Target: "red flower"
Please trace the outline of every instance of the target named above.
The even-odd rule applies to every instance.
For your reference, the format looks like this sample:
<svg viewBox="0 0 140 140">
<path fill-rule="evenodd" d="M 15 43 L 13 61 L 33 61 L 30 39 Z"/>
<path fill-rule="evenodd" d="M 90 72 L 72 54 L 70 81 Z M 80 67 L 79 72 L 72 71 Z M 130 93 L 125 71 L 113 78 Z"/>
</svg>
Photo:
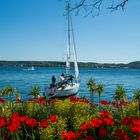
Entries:
<svg viewBox="0 0 140 140">
<path fill-rule="evenodd" d="M 6 117 L 4 116 L 0 116 L 0 128 L 4 127 L 6 124 Z"/>
<path fill-rule="evenodd" d="M 0 98 L 0 103 L 4 103 L 6 101 L 2 98 Z"/>
<path fill-rule="evenodd" d="M 40 123 L 40 128 L 43 128 L 48 127 L 48 122 L 44 120 L 43 119 Z"/>
<path fill-rule="evenodd" d="M 130 119 L 132 120 L 132 124 L 138 126 L 140 126 L 140 120 L 136 119 Z"/>
<path fill-rule="evenodd" d="M 83 102 L 87 104 L 91 103 L 90 102 L 90 101 L 85 99 L 81 99 L 78 101 Z"/>
<path fill-rule="evenodd" d="M 109 105 L 110 103 L 110 102 L 103 100 L 101 100 L 100 103 L 104 105 Z"/>
<path fill-rule="evenodd" d="M 138 132 L 137 131 L 137 127 L 135 126 L 130 126 L 131 131 L 134 133 Z"/>
<path fill-rule="evenodd" d="M 29 102 L 34 103 L 34 100 L 32 99 L 28 99 Z"/>
<path fill-rule="evenodd" d="M 130 140 L 128 136 L 129 135 L 124 135 L 123 140 Z"/>
<path fill-rule="evenodd" d="M 91 106 L 96 107 L 98 106 L 98 104 L 94 104 Z"/>
<path fill-rule="evenodd" d="M 101 117 L 106 118 L 110 116 L 111 115 L 107 112 L 109 111 L 104 111 L 100 112 Z"/>
<path fill-rule="evenodd" d="M 16 98 L 16 102 L 20 102 L 20 99 L 18 98 Z"/>
<path fill-rule="evenodd" d="M 89 135 L 88 134 L 84 140 L 95 140 L 94 137 L 93 137 Z"/>
<path fill-rule="evenodd" d="M 109 134 L 108 133 L 106 129 L 101 127 L 99 130 L 99 136 L 101 137 L 105 137 Z"/>
<path fill-rule="evenodd" d="M 51 115 L 50 118 L 50 120 L 52 123 L 56 121 L 57 120 L 57 116 L 55 115 Z"/>
<path fill-rule="evenodd" d="M 121 105 L 125 105 L 124 106 L 129 104 L 126 102 L 121 102 Z"/>
<path fill-rule="evenodd" d="M 20 119 L 20 114 L 19 116 L 18 112 L 16 112 L 12 114 L 12 119 Z"/>
<path fill-rule="evenodd" d="M 89 104 L 91 102 L 89 100 L 77 98 L 78 97 L 69 97 L 70 101 L 75 102 L 73 103 L 79 102 L 83 102 Z"/>
<path fill-rule="evenodd" d="M 115 124 L 114 119 L 109 117 L 110 118 L 105 118 L 105 120 L 104 120 L 107 125 L 110 126 L 114 125 Z"/>
<path fill-rule="evenodd" d="M 70 101 L 74 102 L 74 103 L 79 101 L 81 99 L 79 98 L 73 97 L 69 97 Z"/>
<path fill-rule="evenodd" d="M 58 101 L 57 99 L 52 99 L 50 103 L 52 103 L 52 104 Z"/>
<path fill-rule="evenodd" d="M 130 126 L 131 131 L 134 133 L 138 132 L 136 133 L 140 134 L 140 121 L 137 117 L 133 117 L 131 118 L 132 124 L 132 126 Z"/>
<path fill-rule="evenodd" d="M 118 138 L 123 139 L 124 135 L 123 131 L 121 129 L 117 129 L 115 132 L 115 136 Z"/>
<path fill-rule="evenodd" d="M 62 131 L 61 135 L 63 139 L 65 139 L 67 134 L 66 132 Z"/>
<path fill-rule="evenodd" d="M 84 131 L 82 130 L 77 132 L 76 131 L 76 136 L 77 138 L 81 137 Z"/>
<path fill-rule="evenodd" d="M 99 127 L 104 126 L 104 121 L 101 119 L 93 118 L 95 119 L 90 120 L 90 125 L 95 128 Z"/>
<path fill-rule="evenodd" d="M 36 126 L 37 125 L 37 121 L 34 119 L 30 119 L 26 120 L 26 122 L 27 126 L 32 128 Z"/>
<path fill-rule="evenodd" d="M 21 122 L 24 123 L 29 119 L 28 116 L 21 116 L 20 119 Z"/>
<path fill-rule="evenodd" d="M 9 127 L 8 125 L 8 130 L 11 132 L 16 132 L 21 128 L 20 123 L 21 122 L 12 122 L 11 120 Z"/>
<path fill-rule="evenodd" d="M 83 125 L 82 123 L 82 130 L 85 131 L 89 128 L 89 124 L 88 123 L 84 123 Z"/>
<path fill-rule="evenodd" d="M 76 140 L 76 135 L 71 131 L 67 132 L 69 133 L 63 132 L 62 133 L 62 138 L 68 140 Z"/>
<path fill-rule="evenodd" d="M 39 102 L 43 105 L 46 105 L 46 100 L 42 97 L 38 98 L 37 98 Z"/>
<path fill-rule="evenodd" d="M 20 122 L 20 115 L 16 112 L 17 113 L 13 113 L 12 116 L 11 121 L 7 122 L 8 129 L 10 132 L 14 132 L 18 131 L 21 127 Z"/>
<path fill-rule="evenodd" d="M 117 103 L 113 101 L 113 102 L 110 103 L 115 106 L 116 104 Z"/>
<path fill-rule="evenodd" d="M 124 118 L 123 117 L 122 122 L 124 125 L 129 125 L 131 123 L 131 119 L 129 118 Z"/>
<path fill-rule="evenodd" d="M 122 105 L 116 105 L 113 107 L 118 108 L 122 107 L 120 106 Z"/>
</svg>

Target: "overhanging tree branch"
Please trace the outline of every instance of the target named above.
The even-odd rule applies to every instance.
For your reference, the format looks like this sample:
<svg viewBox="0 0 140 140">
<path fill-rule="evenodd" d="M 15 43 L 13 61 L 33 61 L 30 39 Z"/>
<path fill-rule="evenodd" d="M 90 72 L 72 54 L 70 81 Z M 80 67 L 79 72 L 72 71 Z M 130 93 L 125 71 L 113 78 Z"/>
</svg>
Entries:
<svg viewBox="0 0 140 140">
<path fill-rule="evenodd" d="M 86 13 L 86 17 L 87 16 L 91 14 L 93 16 L 98 16 L 100 12 L 101 8 L 103 2 L 105 2 L 105 0 L 71 0 L 71 9 L 71 10 L 76 12 L 76 15 L 79 14 L 80 11 L 84 9 Z M 107 9 L 111 10 L 111 12 L 115 10 L 118 10 L 120 7 L 123 11 L 126 4 L 129 0 L 111 0 L 109 5 L 110 5 L 112 6 L 108 6 Z M 70 0 L 65 0 L 66 2 L 69 1 L 70 1 Z M 108 0 L 107 1 L 108 3 Z"/>
<path fill-rule="evenodd" d="M 110 11 L 114 10 L 112 11 L 117 10 L 118 10 L 120 7 L 123 11 L 126 4 L 128 1 L 129 0 L 123 0 L 122 2 L 115 5 L 114 6 L 113 2 L 111 7 L 108 7 L 108 9 L 112 10 Z"/>
</svg>

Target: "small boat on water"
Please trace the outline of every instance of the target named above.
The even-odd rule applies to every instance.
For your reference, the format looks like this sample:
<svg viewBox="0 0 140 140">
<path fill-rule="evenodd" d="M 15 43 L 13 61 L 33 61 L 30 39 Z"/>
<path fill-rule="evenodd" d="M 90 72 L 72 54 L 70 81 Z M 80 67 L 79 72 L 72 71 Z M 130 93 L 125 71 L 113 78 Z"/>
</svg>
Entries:
<svg viewBox="0 0 140 140">
<path fill-rule="evenodd" d="M 46 97 L 50 98 L 63 97 L 67 97 L 72 96 L 77 94 L 80 86 L 79 77 L 79 72 L 77 60 L 76 50 L 74 36 L 72 21 L 71 16 L 70 4 L 68 1 L 67 5 L 67 9 L 66 7 L 67 12 L 68 30 L 68 44 L 67 49 L 66 66 L 66 73 L 61 75 L 60 78 L 60 82 L 56 83 L 54 82 L 56 81 L 54 75 L 52 78 L 52 82 L 49 87 L 48 86 L 45 92 L 44 91 Z M 70 57 L 71 49 L 73 50 L 73 54 L 74 70 L 74 75 L 71 75 L 70 70 L 70 63 L 71 59 Z"/>
<path fill-rule="evenodd" d="M 31 71 L 35 70 L 34 66 L 31 67 L 26 70 L 30 70 L 28 71 L 32 70 Z"/>
</svg>

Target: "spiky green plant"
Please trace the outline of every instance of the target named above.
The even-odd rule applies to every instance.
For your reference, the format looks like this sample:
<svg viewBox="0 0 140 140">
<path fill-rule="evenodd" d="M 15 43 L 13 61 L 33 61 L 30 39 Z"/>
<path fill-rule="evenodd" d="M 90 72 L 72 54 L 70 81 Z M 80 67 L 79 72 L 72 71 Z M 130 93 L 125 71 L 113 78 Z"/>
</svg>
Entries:
<svg viewBox="0 0 140 140">
<path fill-rule="evenodd" d="M 123 113 L 123 108 L 122 103 L 127 101 L 126 91 L 125 90 L 122 85 L 118 85 L 115 91 L 115 93 L 113 97 L 114 99 L 117 103 L 117 104 L 120 103 L 121 105 L 121 110 L 122 116 L 120 117 L 123 117 L 124 111 Z"/>
<path fill-rule="evenodd" d="M 126 91 L 125 90 L 122 85 L 118 85 L 115 91 L 115 93 L 113 97 L 113 98 L 117 103 L 121 102 L 120 103 L 127 101 Z"/>
<path fill-rule="evenodd" d="M 32 86 L 31 92 L 28 94 L 34 96 L 34 98 L 38 98 L 36 97 L 40 96 L 41 92 L 38 86 L 34 86 L 33 88 Z"/>
<path fill-rule="evenodd" d="M 138 115 L 139 117 L 140 107 L 140 89 L 136 89 L 133 94 L 133 98 L 132 96 L 133 100 L 134 101 L 138 102 Z"/>
<path fill-rule="evenodd" d="M 94 94 L 97 93 L 95 80 L 92 78 L 90 78 L 87 83 L 87 85 L 91 94 L 92 94 L 92 97 L 93 101 L 92 101 L 94 104 Z"/>
<path fill-rule="evenodd" d="M 3 96 L 5 96 L 10 97 L 14 95 L 16 90 L 11 86 L 7 86 L 5 87 L 0 91 L 0 95 Z"/>
<path fill-rule="evenodd" d="M 30 95 L 34 96 L 35 100 L 38 96 L 40 96 L 41 93 L 39 87 L 35 86 L 34 86 L 29 94 Z M 34 101 L 33 107 L 32 116 L 34 116 L 36 104 L 36 101 Z"/>
<path fill-rule="evenodd" d="M 98 93 L 99 99 L 99 109 L 100 107 L 100 101 L 101 95 L 104 91 L 104 85 L 102 84 L 98 84 L 96 88 L 96 92 Z"/>
</svg>

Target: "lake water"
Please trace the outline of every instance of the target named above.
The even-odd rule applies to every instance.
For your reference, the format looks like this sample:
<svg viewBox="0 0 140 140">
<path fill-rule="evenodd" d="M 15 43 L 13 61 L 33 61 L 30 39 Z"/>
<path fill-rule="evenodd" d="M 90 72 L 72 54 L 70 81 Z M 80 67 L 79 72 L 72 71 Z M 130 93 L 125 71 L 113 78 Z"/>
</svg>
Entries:
<svg viewBox="0 0 140 140">
<path fill-rule="evenodd" d="M 101 97 L 102 99 L 111 100 L 115 90 L 118 84 L 122 84 L 125 89 L 128 96 L 128 99 L 131 99 L 134 90 L 138 88 L 140 88 L 140 69 L 119 68 L 104 68 L 100 69 L 88 68 L 80 68 L 80 79 L 81 83 L 79 91 L 77 95 L 79 97 L 86 96 L 87 99 L 90 99 L 90 94 L 87 87 L 87 82 L 90 77 L 91 79 L 91 77 L 95 79 L 97 83 L 101 83 L 104 84 L 105 88 L 105 92 L 103 93 Z M 4 87 L 5 86 L 10 85 L 14 87 L 21 93 L 22 97 L 24 100 L 28 98 L 29 98 L 28 94 L 33 86 L 39 86 L 39 87 L 43 93 L 45 88 L 51 81 L 52 74 L 53 75 L 55 75 L 58 80 L 62 72 L 66 72 L 64 68 L 56 68 L 38 67 L 34 69 L 25 67 L 0 67 L 0 89 Z M 94 100 L 97 100 L 97 96 L 96 99 Z M 73 69 L 72 72 L 73 74 Z"/>
</svg>

